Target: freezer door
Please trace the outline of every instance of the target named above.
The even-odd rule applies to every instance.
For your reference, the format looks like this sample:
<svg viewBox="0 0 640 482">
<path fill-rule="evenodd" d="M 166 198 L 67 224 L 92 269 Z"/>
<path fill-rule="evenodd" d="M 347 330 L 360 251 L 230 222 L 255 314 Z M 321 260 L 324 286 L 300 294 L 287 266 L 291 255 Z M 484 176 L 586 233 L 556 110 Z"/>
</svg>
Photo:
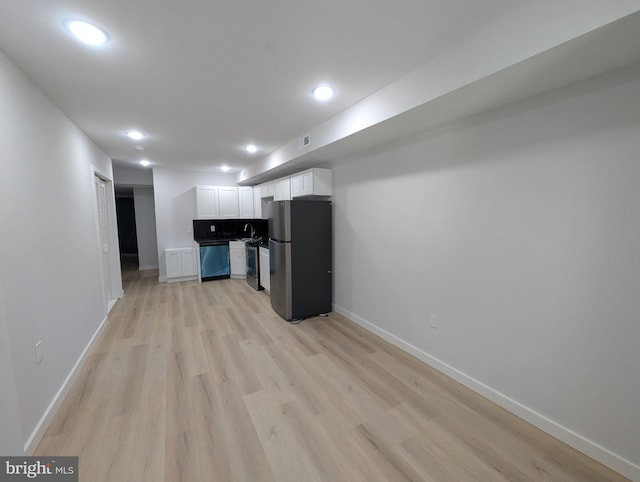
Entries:
<svg viewBox="0 0 640 482">
<path fill-rule="evenodd" d="M 292 288 L 291 265 L 291 244 L 270 240 L 269 254 L 270 260 L 270 295 L 272 308 L 282 317 L 288 321 L 292 320 Z"/>
<path fill-rule="evenodd" d="M 291 241 L 291 201 L 274 201 L 269 203 L 269 218 L 268 222 L 269 236 L 272 239 L 279 241 Z"/>
</svg>

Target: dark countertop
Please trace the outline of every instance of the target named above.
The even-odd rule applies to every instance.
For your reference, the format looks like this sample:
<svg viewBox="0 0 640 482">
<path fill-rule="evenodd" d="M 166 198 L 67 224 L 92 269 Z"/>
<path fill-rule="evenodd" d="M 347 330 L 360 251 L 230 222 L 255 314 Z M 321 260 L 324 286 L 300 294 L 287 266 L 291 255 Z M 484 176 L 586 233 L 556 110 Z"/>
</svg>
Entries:
<svg viewBox="0 0 640 482">
<path fill-rule="evenodd" d="M 260 238 L 256 238 L 252 243 L 252 245 L 257 246 L 255 247 L 269 248 L 269 238 L 267 237 L 262 237 Z"/>
<path fill-rule="evenodd" d="M 224 245 L 228 245 L 230 240 L 228 239 L 210 239 L 208 240 L 203 240 L 195 241 L 201 246 L 209 246 Z"/>
<path fill-rule="evenodd" d="M 251 240 L 248 238 L 239 238 L 237 236 L 233 237 L 227 237 L 211 239 L 206 239 L 196 240 L 197 243 L 202 246 L 208 246 L 223 245 L 227 244 L 231 241 L 242 241 L 248 244 L 255 246 L 268 247 L 268 239 L 258 238 Z"/>
</svg>

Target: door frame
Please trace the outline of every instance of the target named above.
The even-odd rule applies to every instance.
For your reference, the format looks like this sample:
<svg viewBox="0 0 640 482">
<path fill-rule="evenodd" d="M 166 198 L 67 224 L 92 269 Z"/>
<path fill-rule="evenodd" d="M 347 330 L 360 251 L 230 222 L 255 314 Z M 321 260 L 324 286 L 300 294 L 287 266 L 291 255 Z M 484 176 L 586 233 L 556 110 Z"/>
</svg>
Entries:
<svg viewBox="0 0 640 482">
<path fill-rule="evenodd" d="M 107 231 L 109 247 L 109 255 L 108 259 L 110 283 L 109 300 L 105 309 L 105 314 L 109 313 L 117 300 L 123 296 L 122 279 L 120 261 L 120 251 L 117 230 L 117 222 L 115 206 L 115 194 L 113 181 L 111 177 L 94 166 L 90 165 L 90 179 L 94 210 L 96 241 L 96 245 L 98 248 L 98 258 L 100 269 L 102 291 L 104 295 L 106 291 L 104 284 L 104 276 L 101 257 L 102 247 L 100 237 L 100 231 L 96 193 L 95 178 L 101 179 L 105 184 L 107 220 Z"/>
</svg>

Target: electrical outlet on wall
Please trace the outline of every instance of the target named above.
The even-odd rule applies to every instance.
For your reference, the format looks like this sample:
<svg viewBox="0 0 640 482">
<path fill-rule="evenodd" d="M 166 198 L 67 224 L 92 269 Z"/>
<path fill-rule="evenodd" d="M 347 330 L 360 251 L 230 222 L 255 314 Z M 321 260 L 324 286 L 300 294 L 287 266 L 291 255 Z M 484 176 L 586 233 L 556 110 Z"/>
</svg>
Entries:
<svg viewBox="0 0 640 482">
<path fill-rule="evenodd" d="M 43 346 L 43 341 L 41 340 L 35 344 L 35 352 L 36 364 L 40 364 L 42 362 L 43 356 L 43 349 L 42 344 Z"/>
<path fill-rule="evenodd" d="M 439 315 L 438 315 L 434 313 L 430 313 L 430 317 L 429 322 L 430 326 L 435 329 L 438 329 L 439 321 Z"/>
</svg>

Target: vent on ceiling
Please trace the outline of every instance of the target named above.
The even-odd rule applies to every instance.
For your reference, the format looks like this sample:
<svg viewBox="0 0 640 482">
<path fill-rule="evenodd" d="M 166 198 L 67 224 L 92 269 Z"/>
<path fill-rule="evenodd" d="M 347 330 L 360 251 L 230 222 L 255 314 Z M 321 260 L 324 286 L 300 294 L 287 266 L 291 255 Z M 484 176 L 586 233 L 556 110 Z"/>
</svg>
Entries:
<svg viewBox="0 0 640 482">
<path fill-rule="evenodd" d="M 302 149 L 308 147 L 310 144 L 310 134 L 307 134 L 299 138 L 299 149 Z"/>
</svg>

